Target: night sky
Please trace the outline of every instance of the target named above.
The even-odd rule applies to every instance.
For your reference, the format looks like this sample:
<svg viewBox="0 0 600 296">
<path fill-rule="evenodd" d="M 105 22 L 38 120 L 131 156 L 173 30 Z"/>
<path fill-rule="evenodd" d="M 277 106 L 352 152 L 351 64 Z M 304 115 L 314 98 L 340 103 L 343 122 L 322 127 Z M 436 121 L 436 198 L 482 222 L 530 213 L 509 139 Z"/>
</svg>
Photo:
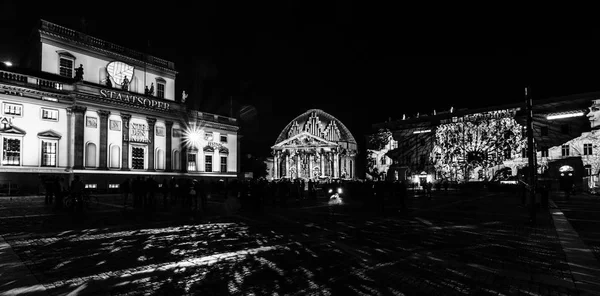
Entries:
<svg viewBox="0 0 600 296">
<path fill-rule="evenodd" d="M 87 2 L 33 4 L 23 1 L 3 1 L 0 16 L 0 60 L 14 59 L 21 41 L 40 18 L 82 31 L 82 15 L 88 34 L 176 62 L 178 97 L 184 89 L 190 96 L 191 106 L 210 112 L 228 115 L 230 98 L 236 110 L 246 105 L 256 106 L 257 115 L 244 122 L 246 152 L 267 155 L 278 134 L 291 119 L 311 108 L 320 108 L 341 120 L 360 142 L 372 123 L 401 118 L 403 113 L 412 116 L 418 112 L 422 114 L 454 108 L 470 108 L 522 101 L 524 84 L 532 86 L 534 99 L 600 90 L 599 25 L 531 20 L 527 22 L 511 17 L 491 19 L 487 15 L 476 17 L 410 8 L 377 6 L 369 7 L 353 5 L 346 1 L 312 5 L 305 1 L 272 1 L 240 5 L 220 1 L 195 3 L 191 6 L 168 7 L 167 2 L 141 5 L 107 1 L 103 4 Z M 84 3 L 94 8 L 81 8 Z"/>
</svg>

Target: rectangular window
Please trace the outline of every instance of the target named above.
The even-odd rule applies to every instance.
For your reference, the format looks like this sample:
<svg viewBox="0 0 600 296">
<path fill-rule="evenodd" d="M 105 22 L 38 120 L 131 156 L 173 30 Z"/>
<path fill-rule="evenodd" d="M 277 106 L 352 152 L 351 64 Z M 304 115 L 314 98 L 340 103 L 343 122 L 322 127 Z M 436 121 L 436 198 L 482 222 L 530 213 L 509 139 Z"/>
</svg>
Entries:
<svg viewBox="0 0 600 296">
<path fill-rule="evenodd" d="M 568 124 L 564 124 L 562 125 L 561 126 L 561 133 L 565 134 L 569 134 L 569 126 Z"/>
<path fill-rule="evenodd" d="M 541 136 L 548 136 L 548 127 L 546 126 L 542 126 L 541 129 Z"/>
<path fill-rule="evenodd" d="M 14 115 L 21 116 L 22 114 L 22 105 L 7 103 L 5 103 L 4 106 L 4 114 L 7 115 Z"/>
<path fill-rule="evenodd" d="M 227 143 L 228 141 L 227 135 L 220 135 L 220 142 L 223 143 Z"/>
<path fill-rule="evenodd" d="M 592 145 L 591 143 L 585 143 L 584 146 L 584 155 L 591 155 L 593 154 Z"/>
<path fill-rule="evenodd" d="M 227 171 L 227 157 L 225 156 L 221 156 L 220 161 L 221 161 L 220 165 L 221 167 L 221 171 L 222 173 L 226 173 Z"/>
<path fill-rule="evenodd" d="M 97 184 L 85 184 L 85 189 L 95 189 L 97 188 Z"/>
<path fill-rule="evenodd" d="M 3 138 L 3 154 L 2 165 L 7 166 L 19 166 L 20 164 L 21 140 L 13 138 Z"/>
<path fill-rule="evenodd" d="M 157 82 L 157 97 L 162 99 L 163 98 L 165 97 L 165 84 L 163 83 Z"/>
<path fill-rule="evenodd" d="M 132 147 L 132 168 L 135 169 L 144 169 L 145 156 L 144 149 L 139 147 Z"/>
<path fill-rule="evenodd" d="M 60 66 L 59 75 L 62 76 L 73 78 L 73 72 L 74 60 L 62 57 L 60 59 Z"/>
<path fill-rule="evenodd" d="M 569 145 L 562 145 L 561 150 L 562 155 L 563 157 L 565 156 L 569 156 L 570 148 L 569 150 Z"/>
<path fill-rule="evenodd" d="M 120 184 L 109 184 L 109 189 L 116 189 L 120 188 Z M 158 184 L 161 185 L 163 184 Z"/>
<path fill-rule="evenodd" d="M 189 155 L 188 153 L 188 165 L 187 167 L 188 171 L 197 171 L 197 154 L 193 153 L 195 154 L 190 153 Z"/>
<path fill-rule="evenodd" d="M 527 150 L 526 148 L 522 148 L 522 158 L 527 158 Z"/>
<path fill-rule="evenodd" d="M 586 177 L 587 176 L 592 176 L 592 169 L 590 165 L 586 165 L 585 168 Z"/>
<path fill-rule="evenodd" d="M 212 172 L 212 155 L 205 155 L 205 172 Z"/>
<path fill-rule="evenodd" d="M 549 151 L 547 147 L 542 147 L 541 153 L 541 157 L 548 157 L 549 153 Z"/>
<path fill-rule="evenodd" d="M 386 156 L 382 156 L 380 163 L 381 161 L 381 165 L 386 165 L 386 161 L 387 157 Z"/>
<path fill-rule="evenodd" d="M 58 110 L 48 109 L 43 108 L 42 111 L 42 119 L 49 120 L 58 121 Z"/>
<path fill-rule="evenodd" d="M 41 165 L 45 167 L 56 167 L 57 155 L 57 142 L 55 141 L 42 141 L 42 163 Z"/>
</svg>

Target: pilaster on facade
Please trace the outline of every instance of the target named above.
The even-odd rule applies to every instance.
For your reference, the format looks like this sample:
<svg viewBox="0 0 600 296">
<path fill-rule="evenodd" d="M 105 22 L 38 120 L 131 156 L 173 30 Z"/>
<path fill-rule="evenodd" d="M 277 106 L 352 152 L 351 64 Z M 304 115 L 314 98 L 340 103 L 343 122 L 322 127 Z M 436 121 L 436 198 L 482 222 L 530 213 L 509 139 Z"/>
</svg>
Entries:
<svg viewBox="0 0 600 296">
<path fill-rule="evenodd" d="M 100 151 L 99 170 L 107 170 L 108 168 L 107 164 L 108 138 L 108 118 L 110 114 L 110 111 L 104 110 L 98 110 L 97 112 L 100 118 Z"/>
<path fill-rule="evenodd" d="M 85 122 L 84 123 L 86 109 L 88 107 L 76 105 L 71 107 L 71 109 L 75 116 L 74 127 L 74 169 L 83 169 L 84 159 L 84 130 Z"/>
<path fill-rule="evenodd" d="M 128 171 L 130 170 L 129 165 L 129 122 L 131 118 L 131 114 L 122 113 L 120 114 L 122 121 L 122 159 L 121 170 Z"/>
<path fill-rule="evenodd" d="M 165 155 L 166 163 L 166 170 L 167 172 L 171 172 L 173 171 L 172 164 L 172 135 L 173 121 L 167 121 L 165 122 L 166 130 L 166 151 Z"/>
<path fill-rule="evenodd" d="M 155 153 L 154 149 L 155 147 L 155 126 L 157 119 L 155 118 L 147 117 L 147 122 L 149 127 L 148 132 L 148 171 L 154 171 L 155 169 L 154 163 L 155 163 L 154 159 Z"/>
</svg>

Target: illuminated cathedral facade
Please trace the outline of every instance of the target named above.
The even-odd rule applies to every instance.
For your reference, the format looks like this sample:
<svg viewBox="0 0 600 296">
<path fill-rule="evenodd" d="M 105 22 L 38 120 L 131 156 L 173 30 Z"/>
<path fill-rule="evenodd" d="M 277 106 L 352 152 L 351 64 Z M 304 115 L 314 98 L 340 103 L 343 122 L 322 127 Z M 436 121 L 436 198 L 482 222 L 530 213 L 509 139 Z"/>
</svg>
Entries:
<svg viewBox="0 0 600 296">
<path fill-rule="evenodd" d="M 268 177 L 272 179 L 310 179 L 314 180 L 327 179 L 356 179 L 356 166 L 357 144 L 355 139 L 343 123 L 331 115 L 319 109 L 311 109 L 292 120 L 281 132 L 272 148 L 272 167 L 267 171 L 271 172 Z"/>
</svg>

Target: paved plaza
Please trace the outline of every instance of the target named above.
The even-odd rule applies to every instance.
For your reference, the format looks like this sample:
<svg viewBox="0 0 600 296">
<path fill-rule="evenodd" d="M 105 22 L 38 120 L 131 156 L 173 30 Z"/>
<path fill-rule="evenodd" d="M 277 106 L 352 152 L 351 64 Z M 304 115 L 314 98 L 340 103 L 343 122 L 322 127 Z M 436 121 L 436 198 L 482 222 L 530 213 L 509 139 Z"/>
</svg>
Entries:
<svg viewBox="0 0 600 296">
<path fill-rule="evenodd" d="M 576 197 L 566 200 L 559 196 L 553 197 L 552 208 L 538 211 L 535 226 L 530 226 L 528 211 L 514 195 L 503 193 L 453 194 L 435 194 L 431 200 L 417 195 L 408 197 L 408 211 L 400 212 L 397 203 L 388 200 L 385 213 L 380 213 L 361 203 L 353 202 L 331 208 L 324 202 L 296 203 L 284 208 L 269 206 L 260 213 L 240 213 L 228 216 L 219 200 L 211 201 L 209 214 L 194 215 L 178 208 L 156 213 L 139 213 L 123 210 L 119 196 L 100 196 L 100 204 L 88 210 L 83 221 L 44 205 L 42 197 L 0 197 L 0 229 L 2 254 L 0 258 L 0 295 L 177 295 L 596 295 L 600 289 L 593 276 L 598 270 L 597 252 L 600 199 L 594 196 Z"/>
</svg>

